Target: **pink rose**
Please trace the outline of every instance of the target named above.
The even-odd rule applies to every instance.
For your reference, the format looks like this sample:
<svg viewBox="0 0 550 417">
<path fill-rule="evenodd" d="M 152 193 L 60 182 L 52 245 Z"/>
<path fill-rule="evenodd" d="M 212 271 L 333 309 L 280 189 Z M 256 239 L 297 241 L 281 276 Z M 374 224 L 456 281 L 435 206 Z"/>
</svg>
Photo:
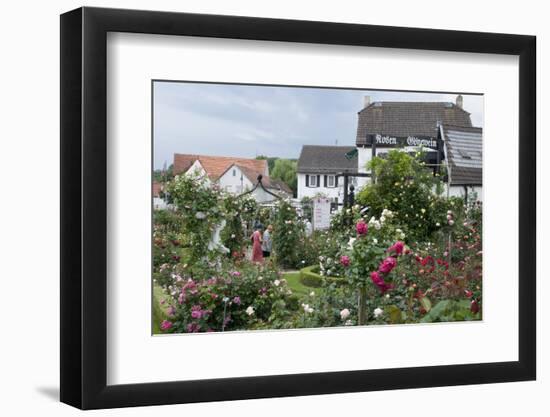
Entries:
<svg viewBox="0 0 550 417">
<path fill-rule="evenodd" d="M 350 258 L 348 256 L 344 255 L 342 257 L 341 255 L 340 261 L 341 265 L 345 266 L 343 267 L 348 267 L 350 264 Z"/>
<path fill-rule="evenodd" d="M 372 272 L 371 275 L 371 279 L 376 286 L 378 287 L 382 294 L 383 294 L 387 291 L 393 288 L 393 284 L 387 284 L 383 279 L 378 272 Z"/>
<path fill-rule="evenodd" d="M 390 256 L 385 259 L 384 260 L 380 265 L 379 268 L 379 272 L 384 273 L 382 274 L 387 274 L 393 270 L 397 264 L 397 263 L 396 259 Z"/>
<path fill-rule="evenodd" d="M 187 332 L 192 333 L 199 332 L 199 331 L 201 327 L 198 323 L 189 323 L 187 327 Z"/>
<path fill-rule="evenodd" d="M 396 255 L 400 255 L 403 253 L 404 247 L 404 243 L 400 241 L 397 241 L 396 243 L 389 248 L 388 247 L 388 252 L 391 253 L 395 253 Z"/>
<path fill-rule="evenodd" d="M 164 320 L 161 322 L 160 329 L 164 331 L 171 329 L 173 325 L 173 323 L 167 320 Z"/>
<path fill-rule="evenodd" d="M 356 230 L 357 234 L 362 235 L 366 234 L 368 230 L 368 228 L 367 224 L 363 221 L 359 221 L 356 225 Z"/>
<path fill-rule="evenodd" d="M 170 317 L 174 317 L 176 313 L 176 308 L 173 306 L 169 306 L 167 310 L 167 315 Z"/>
<path fill-rule="evenodd" d="M 199 319 L 202 317 L 203 313 L 200 305 L 194 305 L 191 309 L 191 317 L 194 319 Z"/>
</svg>

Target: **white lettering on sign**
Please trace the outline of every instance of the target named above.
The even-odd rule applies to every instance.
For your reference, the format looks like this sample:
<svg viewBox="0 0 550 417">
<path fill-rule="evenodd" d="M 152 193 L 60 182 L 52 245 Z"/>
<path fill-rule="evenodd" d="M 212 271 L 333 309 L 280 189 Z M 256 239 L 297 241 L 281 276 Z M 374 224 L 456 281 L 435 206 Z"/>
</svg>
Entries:
<svg viewBox="0 0 550 417">
<path fill-rule="evenodd" d="M 437 144 L 435 140 L 431 138 L 425 139 L 421 139 L 413 136 L 409 136 L 406 141 L 409 146 L 424 146 L 434 148 L 438 147 L 437 146 Z"/>
<path fill-rule="evenodd" d="M 376 136 L 376 140 L 377 144 L 396 145 L 397 145 L 397 139 L 396 137 L 384 136 L 377 134 Z"/>
</svg>

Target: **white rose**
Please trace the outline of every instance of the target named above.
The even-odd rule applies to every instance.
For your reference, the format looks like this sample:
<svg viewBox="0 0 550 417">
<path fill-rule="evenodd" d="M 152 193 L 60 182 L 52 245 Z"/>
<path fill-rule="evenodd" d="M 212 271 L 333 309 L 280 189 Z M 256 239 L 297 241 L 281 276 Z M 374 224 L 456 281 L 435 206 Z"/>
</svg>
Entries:
<svg viewBox="0 0 550 417">
<path fill-rule="evenodd" d="M 350 312 L 348 308 L 341 310 L 340 313 L 341 320 L 345 320 L 350 316 Z"/>
<path fill-rule="evenodd" d="M 279 286 L 280 285 L 280 281 L 278 280 L 274 280 L 273 284 L 276 286 Z"/>
<path fill-rule="evenodd" d="M 374 311 L 374 317 L 377 318 L 383 314 L 383 310 L 380 308 L 376 308 Z"/>
<path fill-rule="evenodd" d="M 313 291 L 311 291 L 309 295 L 312 297 L 316 296 L 315 295 L 315 292 Z"/>
<path fill-rule="evenodd" d="M 249 316 L 253 315 L 255 311 L 253 307 L 251 306 L 250 306 L 245 310 L 246 312 Z"/>
</svg>

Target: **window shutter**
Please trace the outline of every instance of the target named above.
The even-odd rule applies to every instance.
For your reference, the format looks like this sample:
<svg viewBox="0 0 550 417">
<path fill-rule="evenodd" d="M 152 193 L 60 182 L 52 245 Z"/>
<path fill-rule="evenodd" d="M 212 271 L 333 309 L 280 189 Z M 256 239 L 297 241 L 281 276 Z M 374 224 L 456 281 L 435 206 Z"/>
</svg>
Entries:
<svg viewBox="0 0 550 417">
<path fill-rule="evenodd" d="M 327 175 L 324 175 L 324 186 L 326 189 L 327 185 Z"/>
<path fill-rule="evenodd" d="M 338 187 L 338 176 L 335 176 L 334 183 L 335 187 Z"/>
<path fill-rule="evenodd" d="M 320 185 L 320 175 L 317 175 L 317 187 L 321 186 Z"/>
<path fill-rule="evenodd" d="M 309 176 L 307 173 L 305 178 L 306 182 L 306 187 L 309 187 Z"/>
</svg>

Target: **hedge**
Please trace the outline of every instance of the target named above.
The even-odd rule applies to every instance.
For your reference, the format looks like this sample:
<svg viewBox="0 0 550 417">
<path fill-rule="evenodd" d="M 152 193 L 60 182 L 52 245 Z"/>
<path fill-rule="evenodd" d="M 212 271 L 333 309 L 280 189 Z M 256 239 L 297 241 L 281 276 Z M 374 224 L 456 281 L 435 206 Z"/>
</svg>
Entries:
<svg viewBox="0 0 550 417">
<path fill-rule="evenodd" d="M 343 283 L 342 278 L 336 277 L 324 277 L 317 273 L 318 265 L 313 265 L 300 269 L 300 275 L 299 280 L 304 286 L 313 287 L 321 287 L 324 281 L 339 283 Z"/>
</svg>

